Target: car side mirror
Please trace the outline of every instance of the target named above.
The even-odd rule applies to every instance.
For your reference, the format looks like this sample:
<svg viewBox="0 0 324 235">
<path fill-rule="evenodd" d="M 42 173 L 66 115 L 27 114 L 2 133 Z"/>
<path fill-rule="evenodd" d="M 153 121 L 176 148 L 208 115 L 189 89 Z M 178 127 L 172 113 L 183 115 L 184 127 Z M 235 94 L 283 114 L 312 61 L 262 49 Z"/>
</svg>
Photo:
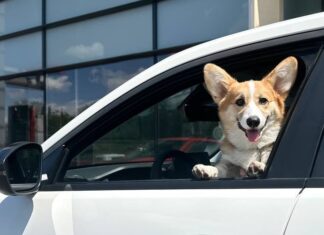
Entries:
<svg viewBox="0 0 324 235">
<path fill-rule="evenodd" d="M 25 195 L 34 193 L 38 191 L 40 185 L 41 179 L 42 152 L 42 148 L 39 144 L 26 142 L 18 142 L 0 150 L 0 192 L 7 195 Z"/>
</svg>

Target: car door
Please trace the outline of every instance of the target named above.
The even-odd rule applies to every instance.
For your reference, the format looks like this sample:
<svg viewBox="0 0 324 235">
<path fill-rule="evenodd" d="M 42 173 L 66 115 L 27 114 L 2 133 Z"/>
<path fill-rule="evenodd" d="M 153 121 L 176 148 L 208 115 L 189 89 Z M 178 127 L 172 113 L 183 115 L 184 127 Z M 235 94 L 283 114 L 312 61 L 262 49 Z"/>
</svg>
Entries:
<svg viewBox="0 0 324 235">
<path fill-rule="evenodd" d="M 143 98 L 134 100 L 133 96 L 120 106 L 125 108 L 117 113 L 115 121 L 110 120 L 100 124 L 100 135 L 94 130 L 86 136 L 84 131 L 65 145 L 70 150 L 65 164 L 59 169 L 60 173 L 56 178 L 56 190 L 65 190 L 68 186 L 68 200 L 63 200 L 68 214 L 72 215 L 73 232 L 77 234 L 87 234 L 94 232 L 100 234 L 124 234 L 128 233 L 139 234 L 232 234 L 248 233 L 282 234 L 304 184 L 304 179 L 309 172 L 307 166 L 311 166 L 311 159 L 301 156 L 289 146 L 293 146 L 301 140 L 297 137 L 291 138 L 297 126 L 302 127 L 298 115 L 299 104 L 290 103 L 291 110 L 289 120 L 277 146 L 266 175 L 256 179 L 228 179 L 209 181 L 201 181 L 190 179 L 174 179 L 170 178 L 150 179 L 147 172 L 151 165 L 134 165 L 131 159 L 127 158 L 129 150 L 136 146 L 129 143 L 133 138 L 130 134 L 135 136 L 136 144 L 153 140 L 147 137 L 159 135 L 153 125 L 158 125 L 159 131 L 173 125 L 181 125 L 183 119 L 169 115 L 181 109 L 179 105 L 184 103 L 201 82 L 201 63 L 163 79 L 162 83 L 149 85 L 137 94 Z M 308 46 L 303 41 L 302 46 L 295 44 L 296 48 L 282 51 L 282 47 L 273 47 L 266 50 L 215 60 L 215 62 L 222 63 L 244 79 L 252 74 L 261 74 L 265 71 L 261 68 L 269 63 L 269 68 L 279 61 L 278 58 L 292 54 L 298 57 L 301 63 L 299 87 L 292 91 L 292 99 L 296 99 L 297 94 L 304 94 L 308 88 L 305 78 L 311 81 L 310 73 L 318 52 L 318 46 L 313 47 L 313 43 Z M 107 162 L 94 159 L 101 155 L 102 147 L 114 143 L 114 136 L 119 140 L 117 144 L 122 140 L 128 143 L 121 146 L 109 146 Z M 132 130 L 134 121 L 138 125 L 143 124 L 142 130 Z M 157 124 L 153 121 L 156 109 L 160 111 Z M 158 152 L 152 151 L 141 156 L 154 155 Z M 153 113 L 151 126 L 148 113 Z M 53 186 L 49 185 L 43 190 L 52 190 Z M 192 91 L 180 98 L 187 90 Z M 272 51 L 271 55 L 263 54 L 268 51 Z M 144 134 L 148 129 L 153 132 Z M 134 176 L 129 172 L 135 171 Z M 254 54 L 255 58 L 249 60 Z M 80 150 L 80 145 L 85 147 Z"/>
<path fill-rule="evenodd" d="M 297 42 L 301 38 L 292 36 L 238 48 L 199 59 L 183 65 L 156 77 L 127 93 L 100 112 L 91 120 L 76 128 L 73 135 L 69 135 L 46 153 L 43 166 L 44 178 L 40 191 L 32 197 L 1 197 L 1 206 L 6 210 L 0 210 L 1 216 L 6 218 L 0 224 L 6 234 L 193 234 L 282 234 L 303 186 L 313 160 L 308 157 L 312 152 L 312 141 L 308 142 L 300 149 L 303 137 L 294 133 L 297 128 L 302 133 L 312 116 L 300 119 L 301 108 L 299 104 L 304 94 L 313 90 L 308 85 L 314 78 L 312 71 L 318 59 L 321 41 L 317 40 Z M 151 177 L 155 159 L 165 151 L 174 150 L 178 145 L 173 143 L 166 148 L 159 149 L 159 139 L 185 137 L 202 137 L 216 141 L 219 133 L 216 109 L 209 103 L 205 104 L 206 95 L 202 94 L 202 66 L 208 62 L 217 63 L 236 75 L 238 79 L 250 79 L 253 74 L 259 76 L 271 69 L 275 64 L 288 55 L 295 55 L 301 63 L 297 85 L 288 100 L 289 112 L 286 123 L 273 151 L 270 163 L 265 174 L 257 178 L 224 179 L 205 181 L 196 180 L 182 175 L 175 177 L 172 173 L 175 166 L 171 158 L 166 158 L 160 169 L 162 176 L 157 179 Z M 210 159 L 218 153 L 217 142 L 207 146 L 207 140 L 205 151 Z M 305 133 L 311 139 L 316 137 L 317 133 Z"/>
</svg>

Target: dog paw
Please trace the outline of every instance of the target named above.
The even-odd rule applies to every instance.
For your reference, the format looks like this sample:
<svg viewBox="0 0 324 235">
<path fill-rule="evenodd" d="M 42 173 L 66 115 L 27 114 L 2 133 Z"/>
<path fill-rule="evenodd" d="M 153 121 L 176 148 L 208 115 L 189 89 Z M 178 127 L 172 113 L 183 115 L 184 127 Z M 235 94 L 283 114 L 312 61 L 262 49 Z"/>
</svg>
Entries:
<svg viewBox="0 0 324 235">
<path fill-rule="evenodd" d="M 213 179 L 217 178 L 218 174 L 218 171 L 216 167 L 204 165 L 202 164 L 198 164 L 193 167 L 192 172 L 195 177 L 201 179 Z"/>
<path fill-rule="evenodd" d="M 249 176 L 255 176 L 260 174 L 264 172 L 266 165 L 264 163 L 257 161 L 252 161 L 248 168 L 247 172 Z"/>
</svg>

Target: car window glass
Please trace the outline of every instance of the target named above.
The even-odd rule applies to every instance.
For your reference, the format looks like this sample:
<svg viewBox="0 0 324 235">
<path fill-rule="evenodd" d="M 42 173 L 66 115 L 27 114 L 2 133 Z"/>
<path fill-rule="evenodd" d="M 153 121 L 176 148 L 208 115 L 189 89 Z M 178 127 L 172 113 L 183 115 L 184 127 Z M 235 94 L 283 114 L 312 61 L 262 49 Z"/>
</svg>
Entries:
<svg viewBox="0 0 324 235">
<path fill-rule="evenodd" d="M 160 154 L 173 150 L 178 150 L 186 153 L 195 152 L 202 152 L 207 148 L 210 154 L 216 153 L 218 149 L 218 142 L 213 136 L 215 126 L 217 126 L 217 120 L 191 122 L 185 115 L 183 103 L 186 99 L 198 86 L 193 86 L 177 93 L 166 99 L 134 116 L 99 139 L 85 149 L 71 160 L 69 167 L 64 178 L 65 181 L 84 181 L 125 179 L 129 180 L 150 178 L 150 171 L 155 157 Z"/>
</svg>

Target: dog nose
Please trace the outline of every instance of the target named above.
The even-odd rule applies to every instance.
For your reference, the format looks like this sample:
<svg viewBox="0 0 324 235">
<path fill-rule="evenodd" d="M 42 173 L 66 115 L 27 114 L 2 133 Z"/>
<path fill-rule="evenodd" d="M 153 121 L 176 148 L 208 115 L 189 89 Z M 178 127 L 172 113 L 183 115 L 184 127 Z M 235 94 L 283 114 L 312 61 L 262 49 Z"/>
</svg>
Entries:
<svg viewBox="0 0 324 235">
<path fill-rule="evenodd" d="M 252 128 L 256 128 L 260 123 L 260 119 L 256 116 L 253 116 L 249 117 L 246 121 L 248 126 Z"/>
</svg>

